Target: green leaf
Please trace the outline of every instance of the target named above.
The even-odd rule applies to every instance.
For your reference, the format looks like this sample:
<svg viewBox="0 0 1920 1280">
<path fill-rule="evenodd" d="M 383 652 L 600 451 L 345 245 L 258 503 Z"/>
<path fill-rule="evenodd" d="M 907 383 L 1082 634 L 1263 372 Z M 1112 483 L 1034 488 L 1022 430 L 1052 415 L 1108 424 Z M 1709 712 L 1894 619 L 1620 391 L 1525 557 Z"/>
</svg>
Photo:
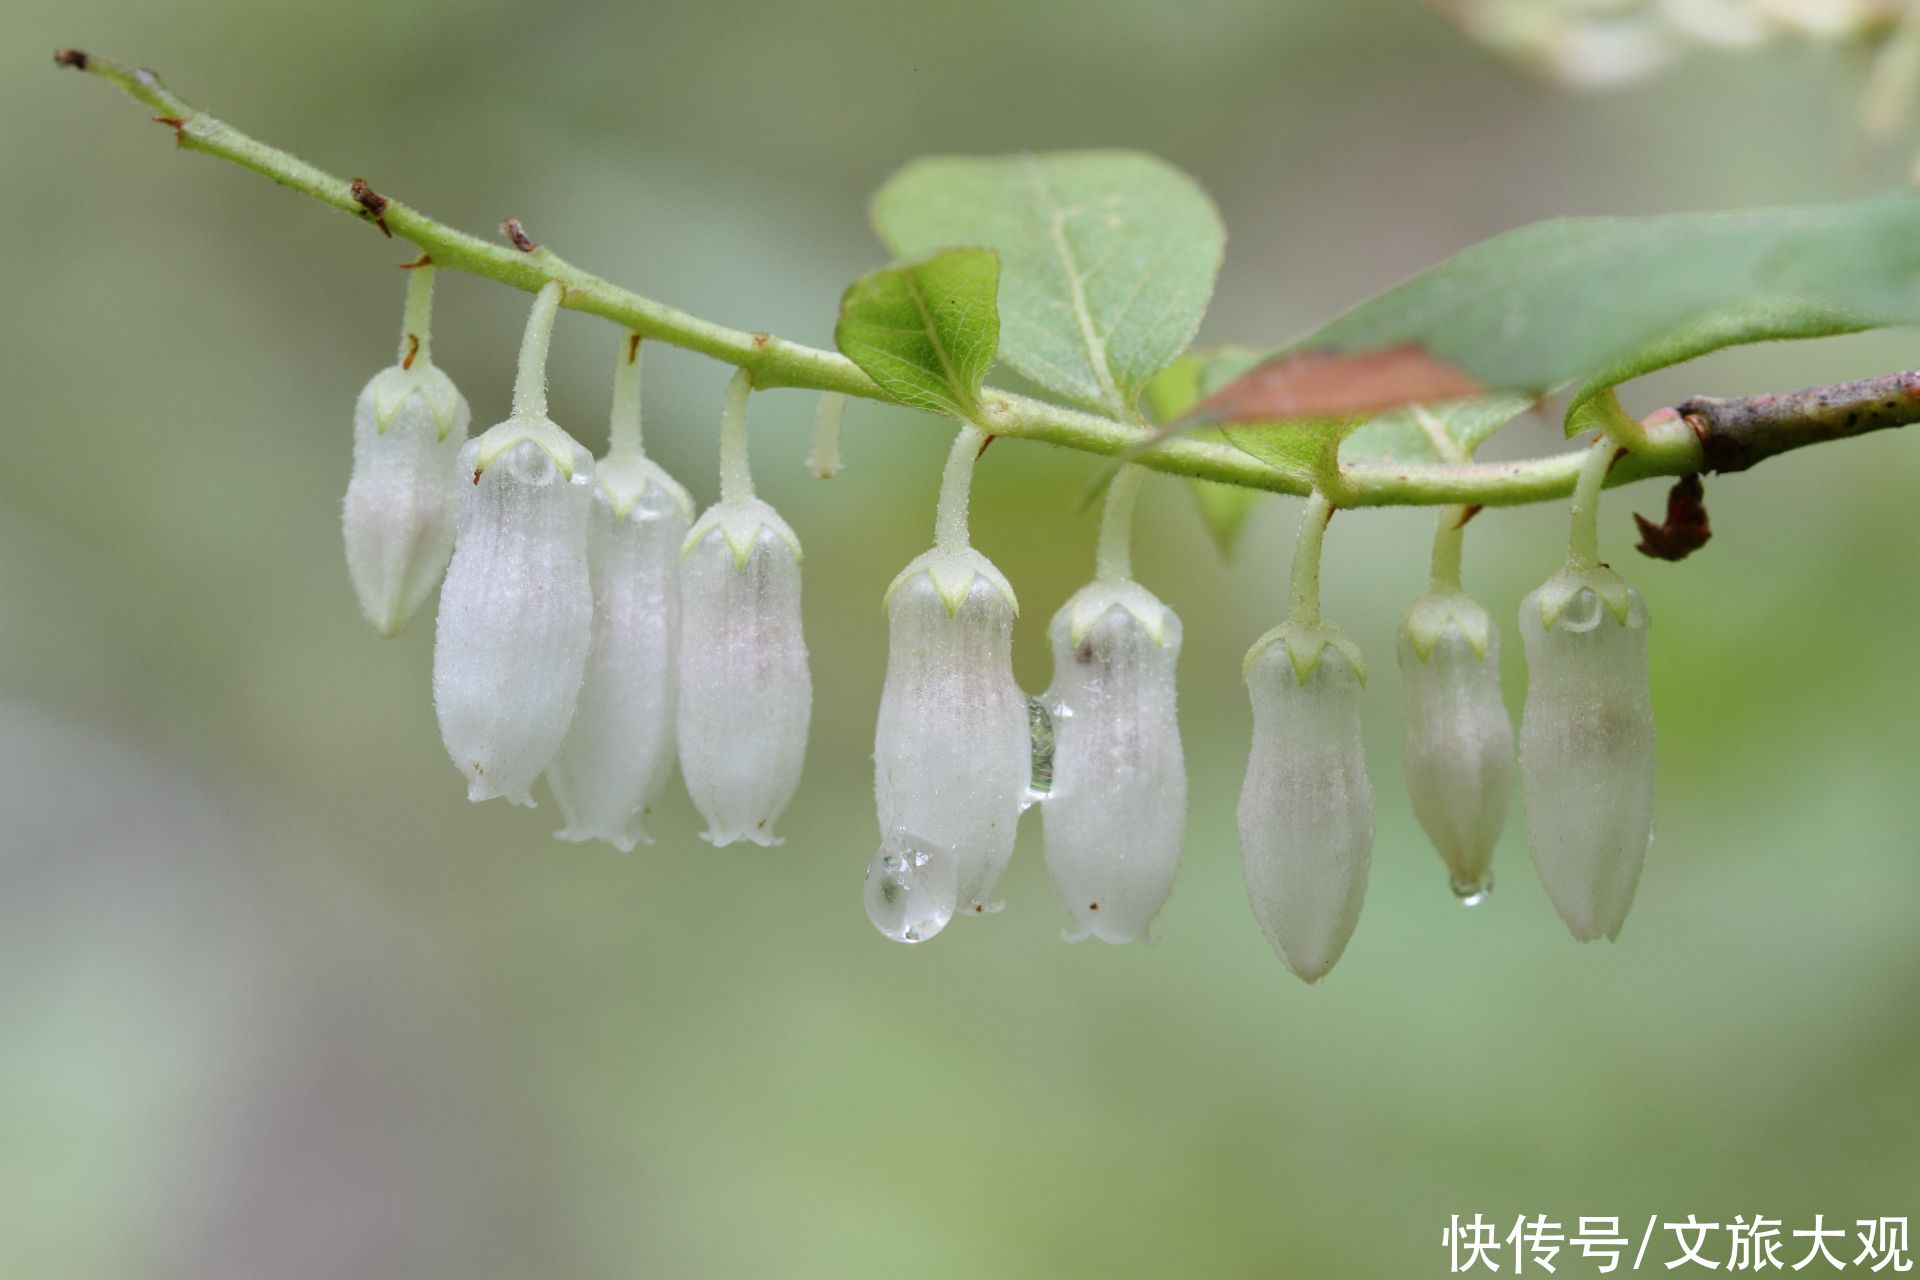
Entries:
<svg viewBox="0 0 1920 1280">
<path fill-rule="evenodd" d="M 1432 406 L 1416 406 L 1385 413 L 1364 424 L 1343 441 L 1340 454 L 1343 462 L 1389 465 L 1408 464 L 1443 464 L 1471 457 L 1476 448 L 1511 420 L 1530 409 L 1536 403 L 1531 396 L 1515 393 L 1504 393 Z"/>
<path fill-rule="evenodd" d="M 933 157 L 913 161 L 882 186 L 872 203 L 875 228 L 896 254 L 908 257 L 955 245 L 983 245 L 999 251 L 1002 263 L 1001 306 L 1004 360 L 1033 382 L 1113 417 L 1130 417 L 1144 387 L 1190 343 L 1210 297 L 1224 248 L 1224 231 L 1210 198 L 1186 176 L 1154 157 L 1119 150 L 1002 157 Z"/>
<path fill-rule="evenodd" d="M 840 349 L 897 402 L 967 420 L 977 419 L 981 384 L 996 355 L 1000 328 L 996 299 L 1000 270 L 998 257 L 991 249 L 953 249 L 916 261 L 882 268 L 856 279 L 843 296 L 835 337 Z"/>
<path fill-rule="evenodd" d="M 1231 560 L 1245 524 L 1265 495 L 1260 490 L 1189 477 L 1185 483 L 1204 525 L 1223 558 Z M 1144 393 L 1149 414 L 1155 422 L 1166 423 L 1186 413 L 1203 395 L 1206 371 L 1222 352 L 1184 354 L 1150 382 Z M 1216 429 L 1199 434 L 1224 439 Z"/>
<path fill-rule="evenodd" d="M 1350 354 L 1412 348 L 1461 371 L 1487 391 L 1539 396 L 1578 384 L 1582 399 L 1627 379 L 1731 345 L 1772 339 L 1815 337 L 1920 321 L 1920 195 L 1902 193 L 1838 206 L 1630 219 L 1574 219 L 1537 224 L 1494 238 L 1371 300 L 1277 354 L 1316 350 Z"/>
</svg>

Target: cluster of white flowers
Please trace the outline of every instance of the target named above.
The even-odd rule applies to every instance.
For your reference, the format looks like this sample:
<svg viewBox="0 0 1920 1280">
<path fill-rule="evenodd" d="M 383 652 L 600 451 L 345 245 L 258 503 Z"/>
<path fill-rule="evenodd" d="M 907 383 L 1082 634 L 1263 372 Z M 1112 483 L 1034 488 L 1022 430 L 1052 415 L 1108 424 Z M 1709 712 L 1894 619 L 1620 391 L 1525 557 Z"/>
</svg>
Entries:
<svg viewBox="0 0 1920 1280">
<path fill-rule="evenodd" d="M 431 267 L 414 274 L 401 366 L 377 374 L 359 400 L 354 467 L 343 518 L 351 574 L 368 618 L 382 634 L 396 634 L 442 576 L 432 686 L 443 739 L 475 802 L 497 797 L 531 806 L 533 785 L 544 774 L 566 821 L 561 838 L 605 840 L 626 851 L 650 839 L 644 817 L 666 784 L 675 756 L 713 844 L 778 844 L 772 827 L 798 786 L 812 704 L 799 607 L 800 550 L 787 524 L 752 492 L 745 443 L 746 374 L 730 387 L 722 426 L 722 498 L 695 523 L 688 492 L 641 451 L 638 337 L 625 340 L 616 366 L 611 447 L 599 462 L 547 416 L 544 365 L 562 287 L 551 283 L 538 295 L 523 344 L 511 415 L 475 439 L 466 440 L 468 408 L 430 359 L 425 326 Z"/>
<path fill-rule="evenodd" d="M 1559 83 L 1576 88 L 1608 88 L 1642 78 L 1673 62 L 1691 45 L 1747 49 L 1781 38 L 1837 39 L 1858 37 L 1890 28 L 1908 9 L 1906 0 L 1440 0 L 1466 32 L 1495 51 Z"/>
<path fill-rule="evenodd" d="M 467 406 L 430 358 L 430 267 L 414 275 L 400 363 L 373 378 L 356 408 L 355 466 L 343 514 L 350 569 L 366 615 L 381 634 L 395 634 L 442 576 L 432 684 L 444 742 L 474 801 L 498 797 L 526 806 L 544 773 L 567 824 L 559 836 L 634 848 L 676 759 L 713 845 L 780 843 L 772 828 L 796 791 L 805 753 L 812 694 L 800 611 L 801 547 L 787 523 L 753 492 L 744 428 L 750 375 L 736 374 L 721 412 L 721 499 L 695 521 L 688 493 L 641 450 L 638 337 L 624 341 L 616 367 L 610 451 L 598 462 L 547 416 L 544 365 L 562 287 L 548 284 L 530 316 L 509 418 L 469 441 Z M 873 750 L 880 844 L 866 875 L 866 909 L 881 933 L 907 943 L 932 938 L 955 916 L 991 913 L 1024 810 L 1040 803 L 1047 870 L 1074 939 L 1141 940 L 1170 895 L 1182 853 L 1188 789 L 1175 703 L 1181 621 L 1131 576 L 1128 541 L 1141 468 L 1123 467 L 1108 490 L 1094 580 L 1060 607 L 1049 627 L 1055 677 L 1041 698 L 1028 698 L 1012 675 L 1015 591 L 968 539 L 972 467 L 989 438 L 962 424 L 941 484 L 933 548 L 902 569 L 883 598 L 891 642 Z M 1521 628 L 1531 680 L 1518 741 L 1528 832 L 1541 880 L 1573 933 L 1583 940 L 1618 935 L 1652 834 L 1653 728 L 1648 692 L 1645 604 L 1594 556 L 1593 510 L 1612 450 L 1600 447 L 1581 476 L 1569 563 L 1521 605 Z M 1360 731 L 1365 668 L 1357 645 L 1319 616 L 1319 547 L 1333 508 L 1314 495 L 1296 549 L 1291 614 L 1246 654 L 1253 740 L 1237 813 L 1246 882 L 1257 921 L 1284 963 L 1311 983 L 1338 961 L 1359 919 L 1372 857 L 1373 798 Z M 1415 813 L 1469 904 L 1491 890 L 1490 861 L 1510 807 L 1515 739 L 1498 685 L 1498 630 L 1458 583 L 1461 511 L 1446 512 L 1436 539 L 1433 586 L 1407 610 L 1396 644 L 1406 688 L 1405 770 Z M 824 412 L 821 451 L 830 453 L 838 406 Z"/>
</svg>

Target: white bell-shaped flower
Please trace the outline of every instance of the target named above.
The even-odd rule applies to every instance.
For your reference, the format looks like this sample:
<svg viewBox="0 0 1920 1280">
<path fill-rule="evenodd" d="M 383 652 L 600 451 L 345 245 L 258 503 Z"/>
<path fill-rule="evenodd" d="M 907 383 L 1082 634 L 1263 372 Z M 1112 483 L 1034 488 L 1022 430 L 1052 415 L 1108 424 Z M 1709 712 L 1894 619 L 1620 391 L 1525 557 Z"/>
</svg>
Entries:
<svg viewBox="0 0 1920 1280">
<path fill-rule="evenodd" d="M 531 789 L 565 736 L 580 688 L 592 631 L 593 597 L 588 567 L 587 534 L 594 479 L 592 456 L 546 417 L 544 368 L 547 343 L 562 292 L 556 283 L 541 292 L 529 322 L 512 416 L 463 447 L 459 465 L 469 478 L 453 555 L 441 596 L 434 651 L 433 690 L 442 736 L 451 757 L 468 781 L 470 800 L 498 797 L 531 806 Z"/>
<path fill-rule="evenodd" d="M 973 427 L 962 427 L 952 450 L 941 489 L 935 548 L 912 561 L 894 580 L 884 600 L 889 623 L 888 663 L 875 734 L 875 798 L 882 843 L 905 838 L 933 862 L 951 858 L 958 913 L 978 915 L 998 908 L 992 894 L 1011 857 L 1031 777 L 1031 749 L 1027 701 L 1012 674 L 1011 637 L 1018 604 L 1006 578 L 967 542 L 967 498 L 972 466 L 985 437 Z"/>
<path fill-rule="evenodd" d="M 1493 888 L 1491 861 L 1510 809 L 1514 768 L 1514 736 L 1499 684 L 1499 636 L 1485 610 L 1461 591 L 1441 589 L 1419 597 L 1402 620 L 1396 644 L 1405 698 L 1404 771 L 1415 815 L 1449 871 L 1452 892 L 1470 904 L 1480 901 Z"/>
<path fill-rule="evenodd" d="M 768 504 L 754 497 L 747 462 L 744 414 L 751 377 L 742 370 L 729 387 L 721 434 L 721 500 L 698 518 L 683 544 L 681 564 L 681 625 L 678 729 L 681 772 L 690 796 L 709 824 L 703 838 L 720 847 L 744 839 L 763 846 L 781 843 L 773 825 L 795 793 L 803 768 L 811 708 L 811 684 L 801 616 L 801 550 L 793 531 Z"/>
<path fill-rule="evenodd" d="M 1011 636 L 1017 605 L 1007 580 L 979 553 L 964 547 L 922 555 L 903 571 L 887 594 L 888 663 L 875 735 L 875 789 L 877 813 L 883 838 L 907 832 L 928 840 L 935 856 L 955 858 L 958 910 L 976 915 L 997 908 L 991 894 L 1010 860 L 1032 770 L 1027 701 L 1012 675 Z"/>
<path fill-rule="evenodd" d="M 1268 632 L 1248 651 L 1243 668 L 1253 712 L 1252 746 L 1237 812 L 1245 878 L 1254 913 L 1270 944 L 1293 972 L 1310 984 L 1323 976 L 1341 956 L 1359 919 L 1368 878 L 1373 829 L 1371 785 L 1366 771 L 1360 717 L 1365 671 L 1357 645 L 1320 619 L 1319 572 L 1321 542 L 1333 508 L 1316 492 L 1308 501 L 1295 551 L 1289 621 Z"/>
<path fill-rule="evenodd" d="M 1071 923 L 1065 937 L 1123 943 L 1144 937 L 1171 892 L 1183 849 L 1188 785 L 1177 718 L 1176 671 L 1183 631 L 1176 614 L 1128 576 L 1126 543 L 1135 491 L 1144 472 L 1131 466 L 1118 475 L 1109 490 L 1102 531 L 1099 576 L 1058 610 L 1048 628 L 1054 663 L 1053 683 L 1043 700 L 1051 716 L 1053 747 L 1051 784 L 1041 807 L 1047 870 Z"/>
<path fill-rule="evenodd" d="M 439 581 L 451 555 L 463 482 L 457 457 L 469 431 L 470 409 L 448 376 L 432 362 L 429 325 L 433 268 L 425 265 L 412 271 L 399 362 L 375 375 L 359 393 L 354 412 L 353 466 L 343 506 L 342 524 L 349 572 L 363 615 L 381 636 L 397 636 Z"/>
<path fill-rule="evenodd" d="M 1568 563 L 1520 604 L 1520 628 L 1530 677 L 1520 729 L 1520 767 L 1527 829 L 1535 867 L 1551 900 L 1574 936 L 1581 941 L 1616 938 L 1631 904 L 1653 834 L 1654 729 L 1649 684 L 1646 607 L 1638 593 L 1598 560 L 1598 503 L 1609 470 L 1622 451 L 1604 437 L 1590 449 L 1573 493 Z"/>
<path fill-rule="evenodd" d="M 1574 936 L 1583 941 L 1617 937 L 1629 910 L 1652 837 L 1655 747 L 1648 664 L 1648 613 L 1640 595 L 1604 568 L 1565 571 L 1522 600 L 1519 622 L 1530 676 L 1519 738 L 1527 830 L 1535 866 L 1550 898 Z"/>
<path fill-rule="evenodd" d="M 1250 650 L 1244 670 L 1253 708 L 1252 749 L 1237 812 L 1245 879 L 1257 921 L 1281 959 L 1303 980 L 1315 982 L 1337 962 L 1358 923 L 1368 879 L 1373 828 L 1371 788 L 1365 766 L 1360 717 L 1363 668 L 1351 643 L 1327 628 L 1296 628 L 1289 623 L 1269 633 Z"/>
<path fill-rule="evenodd" d="M 589 525 L 589 562 L 595 603 L 592 641 L 575 714 L 563 743 L 546 770 L 549 784 L 566 823 L 559 837 L 579 841 L 601 839 L 629 852 L 637 842 L 653 842 L 645 822 L 647 808 L 664 789 L 677 753 L 675 724 L 680 619 L 679 556 L 692 519 L 692 501 L 684 488 L 640 451 L 638 338 L 630 338 L 616 370 L 612 448 L 598 466 Z"/>
</svg>

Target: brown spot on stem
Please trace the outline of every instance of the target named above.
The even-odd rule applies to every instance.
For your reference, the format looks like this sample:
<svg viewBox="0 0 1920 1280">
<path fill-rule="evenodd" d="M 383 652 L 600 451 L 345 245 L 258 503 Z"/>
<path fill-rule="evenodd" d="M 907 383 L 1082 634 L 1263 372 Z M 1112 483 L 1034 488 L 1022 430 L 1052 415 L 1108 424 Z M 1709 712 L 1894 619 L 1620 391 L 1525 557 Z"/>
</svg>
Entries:
<svg viewBox="0 0 1920 1280">
<path fill-rule="evenodd" d="M 88 69 L 90 59 L 88 54 L 78 49 L 61 49 L 54 52 L 53 59 L 56 65 L 72 68 L 83 71 Z"/>
<path fill-rule="evenodd" d="M 384 213 L 390 203 L 388 199 L 377 192 L 361 178 L 357 176 L 351 179 L 349 191 L 354 200 L 361 206 L 367 217 L 377 225 L 384 235 L 391 238 L 392 234 L 384 219 Z"/>
<path fill-rule="evenodd" d="M 1455 527 L 1461 529 L 1484 509 L 1484 504 L 1475 503 L 1464 506 Z"/>
<path fill-rule="evenodd" d="M 501 231 L 518 250 L 527 253 L 535 252 L 537 245 L 529 238 L 518 218 L 509 217 L 501 223 Z"/>
<path fill-rule="evenodd" d="M 637 360 L 643 337 L 637 333 L 629 334 L 626 358 L 626 363 L 631 364 Z"/>
<path fill-rule="evenodd" d="M 976 454 L 976 460 L 985 453 L 988 447 L 997 439 L 997 435 L 987 435 L 983 440 Z"/>
<path fill-rule="evenodd" d="M 774 336 L 769 332 L 756 332 L 751 335 L 751 340 L 755 348 L 764 348 L 770 344 Z"/>
<path fill-rule="evenodd" d="M 1100 908 L 1098 902 L 1089 903 L 1089 911 L 1096 911 Z"/>
<path fill-rule="evenodd" d="M 1367 351 L 1339 352 L 1322 349 L 1288 353 L 1261 364 L 1200 403 L 1185 419 L 1194 424 L 1222 424 L 1362 417 L 1413 404 L 1459 400 L 1481 394 L 1486 388 L 1463 370 L 1432 355 L 1415 342 Z"/>
<path fill-rule="evenodd" d="M 396 266 L 404 270 L 413 270 L 433 265 L 431 257 L 427 253 L 423 253 L 418 259 L 408 262 L 397 263 Z"/>
<path fill-rule="evenodd" d="M 401 363 L 402 370 L 408 370 L 416 358 L 420 348 L 420 340 L 418 335 L 411 333 L 407 333 L 408 351 Z"/>
<path fill-rule="evenodd" d="M 152 122 L 162 124 L 172 129 L 176 137 L 176 142 L 184 142 L 184 120 L 178 117 L 163 115 L 156 115 L 149 118 Z"/>
<path fill-rule="evenodd" d="M 1703 487 L 1698 474 L 1690 474 L 1677 481 L 1669 492 L 1665 522 L 1657 524 L 1635 512 L 1634 518 L 1642 538 L 1636 549 L 1650 557 L 1671 561 L 1682 560 L 1705 544 L 1712 535 L 1703 499 Z"/>
</svg>

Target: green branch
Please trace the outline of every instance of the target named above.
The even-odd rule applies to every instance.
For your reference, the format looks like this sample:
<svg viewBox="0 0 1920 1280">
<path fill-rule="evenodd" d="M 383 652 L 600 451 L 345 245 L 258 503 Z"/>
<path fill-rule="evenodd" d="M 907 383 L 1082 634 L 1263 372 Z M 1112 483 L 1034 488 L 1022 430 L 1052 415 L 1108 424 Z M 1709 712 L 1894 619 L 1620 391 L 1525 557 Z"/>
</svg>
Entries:
<svg viewBox="0 0 1920 1280">
<path fill-rule="evenodd" d="M 642 296 L 572 265 L 529 239 L 516 221 L 502 224 L 511 244 L 495 244 L 450 227 L 358 180 L 343 180 L 200 111 L 170 91 L 154 73 L 70 49 L 56 54 L 56 62 L 100 77 L 122 88 L 173 130 L 180 147 L 229 160 L 419 246 L 436 267 L 458 270 L 534 293 L 552 281 L 564 287 L 563 306 L 604 317 L 649 340 L 691 350 L 746 370 L 757 388 L 804 388 L 896 403 L 846 357 L 772 336 L 727 328 Z M 1220 442 L 1174 438 L 1137 453 L 1155 433 L 1141 425 L 988 388 L 982 393 L 980 426 L 992 434 L 1039 441 L 1102 456 L 1127 459 L 1163 472 L 1296 495 L 1310 493 L 1311 481 Z M 1441 505 L 1511 505 L 1566 498 L 1573 491 L 1586 449 L 1505 464 L 1469 463 L 1420 466 L 1351 465 L 1341 468 L 1337 490 L 1340 506 Z M 1609 486 L 1712 469 L 1719 460 L 1714 434 L 1720 418 L 1739 424 L 1741 456 L 1748 460 L 1840 435 L 1791 420 L 1737 412 L 1736 402 L 1717 401 L 1712 414 L 1655 414 L 1643 425 L 1644 438 L 1606 476 Z M 1920 416 L 1916 412 L 1875 426 L 1901 425 Z"/>
</svg>

